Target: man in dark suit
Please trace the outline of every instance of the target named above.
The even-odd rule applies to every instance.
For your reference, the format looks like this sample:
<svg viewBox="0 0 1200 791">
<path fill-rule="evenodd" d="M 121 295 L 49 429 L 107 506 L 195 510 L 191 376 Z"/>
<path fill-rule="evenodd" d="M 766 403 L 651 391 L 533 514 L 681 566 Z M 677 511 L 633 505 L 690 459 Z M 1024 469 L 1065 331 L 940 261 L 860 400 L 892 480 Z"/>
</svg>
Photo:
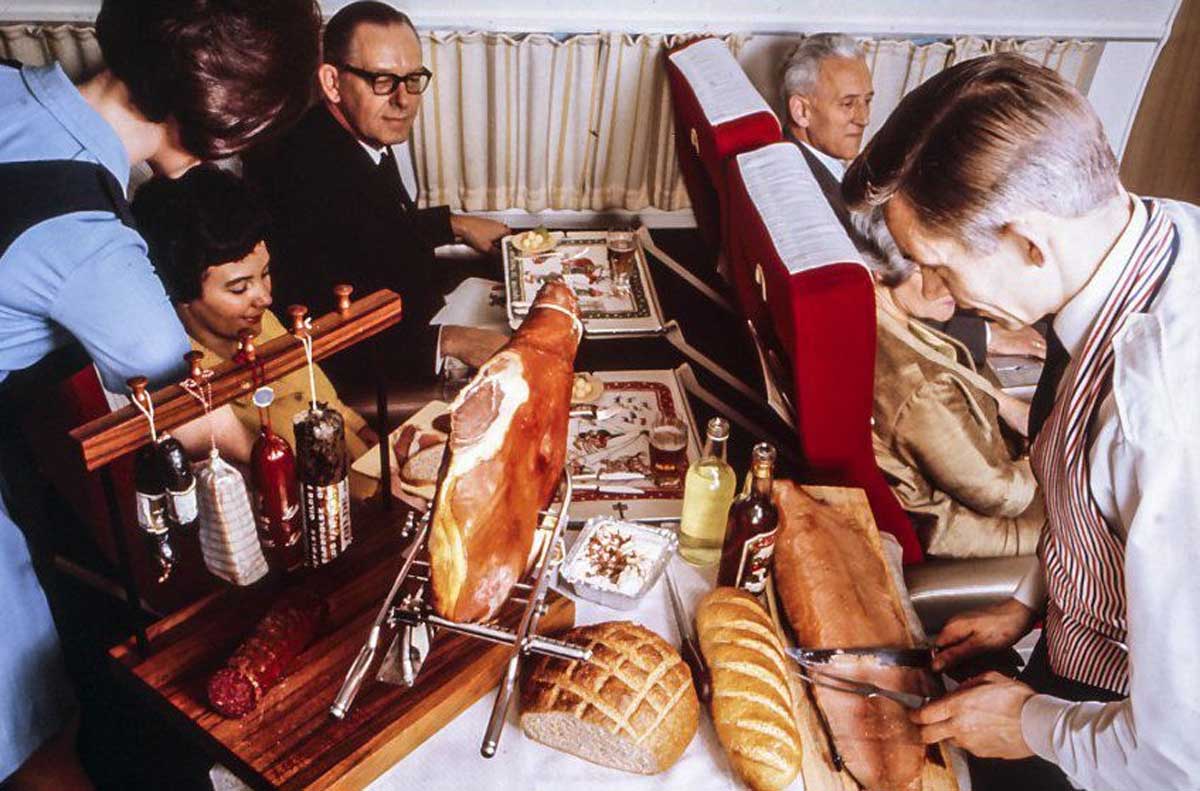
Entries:
<svg viewBox="0 0 1200 791">
<path fill-rule="evenodd" d="M 435 260 L 433 248 L 460 239 L 481 252 L 490 252 L 509 228 L 489 219 L 452 214 L 446 206 L 419 209 L 402 181 L 392 146 L 407 141 L 432 73 L 422 65 L 422 51 L 416 31 L 407 16 L 382 2 L 355 2 L 331 17 L 324 33 L 323 62 L 318 71 L 321 98 L 294 129 L 274 143 L 244 157 L 246 176 L 263 191 L 274 216 L 268 242 L 277 265 L 275 288 L 281 304 L 301 303 L 317 315 L 333 308 L 332 286 L 344 282 L 353 284 L 359 297 L 384 287 L 400 292 L 405 302 L 401 327 L 387 338 L 389 375 L 400 374 L 408 381 L 432 378 L 441 355 L 456 357 L 474 366 L 483 363 L 504 341 L 503 335 L 467 327 L 430 328 L 428 322 L 441 304 L 440 296 L 450 284 Z M 330 370 L 335 380 L 361 375 L 364 361 L 352 354 L 347 366 L 331 359 Z"/>
<path fill-rule="evenodd" d="M 807 37 L 790 55 L 783 70 L 783 95 L 787 113 L 784 132 L 799 148 L 839 220 L 857 244 L 860 237 L 853 227 L 841 193 L 841 182 L 847 163 L 858 155 L 870 117 L 870 107 L 874 94 L 871 74 L 857 41 L 846 35 L 824 33 Z M 977 364 L 982 366 L 988 353 L 1045 357 L 1045 339 L 1033 328 L 1010 331 L 974 315 L 960 312 L 946 322 L 926 322 L 962 341 Z"/>
</svg>

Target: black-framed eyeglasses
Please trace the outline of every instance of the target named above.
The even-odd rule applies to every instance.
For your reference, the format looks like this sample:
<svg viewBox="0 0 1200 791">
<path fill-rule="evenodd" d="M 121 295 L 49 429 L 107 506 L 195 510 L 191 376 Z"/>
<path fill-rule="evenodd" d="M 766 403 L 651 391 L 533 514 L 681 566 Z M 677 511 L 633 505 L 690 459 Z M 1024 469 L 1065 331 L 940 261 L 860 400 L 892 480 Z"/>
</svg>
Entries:
<svg viewBox="0 0 1200 791">
<path fill-rule="evenodd" d="M 418 95 L 424 92 L 428 86 L 433 75 L 431 71 L 424 67 L 405 75 L 401 75 L 385 72 L 375 72 L 359 68 L 345 63 L 337 64 L 338 68 L 360 77 L 370 85 L 374 94 L 381 96 L 390 96 L 403 84 L 408 94 Z"/>
</svg>

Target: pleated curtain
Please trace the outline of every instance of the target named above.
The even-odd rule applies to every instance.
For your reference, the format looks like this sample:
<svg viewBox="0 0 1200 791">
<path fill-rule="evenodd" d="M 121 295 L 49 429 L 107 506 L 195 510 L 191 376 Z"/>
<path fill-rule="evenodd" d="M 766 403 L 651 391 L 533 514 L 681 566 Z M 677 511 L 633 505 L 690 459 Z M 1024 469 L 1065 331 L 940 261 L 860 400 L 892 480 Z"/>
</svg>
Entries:
<svg viewBox="0 0 1200 791">
<path fill-rule="evenodd" d="M 421 35 L 426 65 L 435 73 L 414 132 L 412 150 L 422 203 L 470 211 L 497 210 L 674 210 L 687 208 L 688 200 L 676 163 L 669 93 L 662 62 L 663 52 L 688 37 L 602 33 L 557 36 L 542 34 L 516 35 L 476 32 L 427 32 Z M 992 52 L 1016 51 L 1055 70 L 1086 93 L 1102 44 L 1094 41 L 1039 39 L 1023 40 L 966 36 L 940 40 L 867 39 L 863 42 L 876 93 L 868 136 L 884 121 L 905 93 L 951 64 Z M 0 55 L 36 65 L 57 59 L 74 79 L 100 68 L 100 53 L 90 26 L 0 26 Z M 736 57 L 750 37 L 729 35 L 723 39 Z"/>
</svg>

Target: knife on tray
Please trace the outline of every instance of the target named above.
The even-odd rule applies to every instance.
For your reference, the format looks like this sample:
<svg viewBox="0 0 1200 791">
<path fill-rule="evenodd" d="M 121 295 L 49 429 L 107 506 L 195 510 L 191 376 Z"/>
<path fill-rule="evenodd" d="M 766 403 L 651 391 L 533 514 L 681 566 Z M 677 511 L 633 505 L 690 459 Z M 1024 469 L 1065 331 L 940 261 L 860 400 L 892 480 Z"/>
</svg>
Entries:
<svg viewBox="0 0 1200 791">
<path fill-rule="evenodd" d="M 680 636 L 682 657 L 691 670 L 693 681 L 699 700 L 703 703 L 707 703 L 711 700 L 712 692 L 711 676 L 690 626 L 690 621 L 687 617 L 672 575 L 668 566 L 665 571 L 668 592 L 675 621 Z"/>
</svg>

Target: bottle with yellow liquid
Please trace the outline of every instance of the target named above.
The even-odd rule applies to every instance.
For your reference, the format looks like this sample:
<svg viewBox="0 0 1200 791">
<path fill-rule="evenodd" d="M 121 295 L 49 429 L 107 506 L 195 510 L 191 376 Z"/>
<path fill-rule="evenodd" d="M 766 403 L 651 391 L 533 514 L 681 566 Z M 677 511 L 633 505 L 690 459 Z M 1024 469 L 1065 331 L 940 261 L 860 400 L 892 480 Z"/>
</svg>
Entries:
<svg viewBox="0 0 1200 791">
<path fill-rule="evenodd" d="M 726 461 L 726 446 L 729 435 L 729 422 L 718 416 L 710 420 L 707 426 L 707 437 L 702 456 L 691 464 L 686 474 L 680 531 L 679 554 L 687 561 L 695 565 L 708 565 L 720 559 L 730 505 L 733 501 L 736 484 L 735 472 Z"/>
</svg>

